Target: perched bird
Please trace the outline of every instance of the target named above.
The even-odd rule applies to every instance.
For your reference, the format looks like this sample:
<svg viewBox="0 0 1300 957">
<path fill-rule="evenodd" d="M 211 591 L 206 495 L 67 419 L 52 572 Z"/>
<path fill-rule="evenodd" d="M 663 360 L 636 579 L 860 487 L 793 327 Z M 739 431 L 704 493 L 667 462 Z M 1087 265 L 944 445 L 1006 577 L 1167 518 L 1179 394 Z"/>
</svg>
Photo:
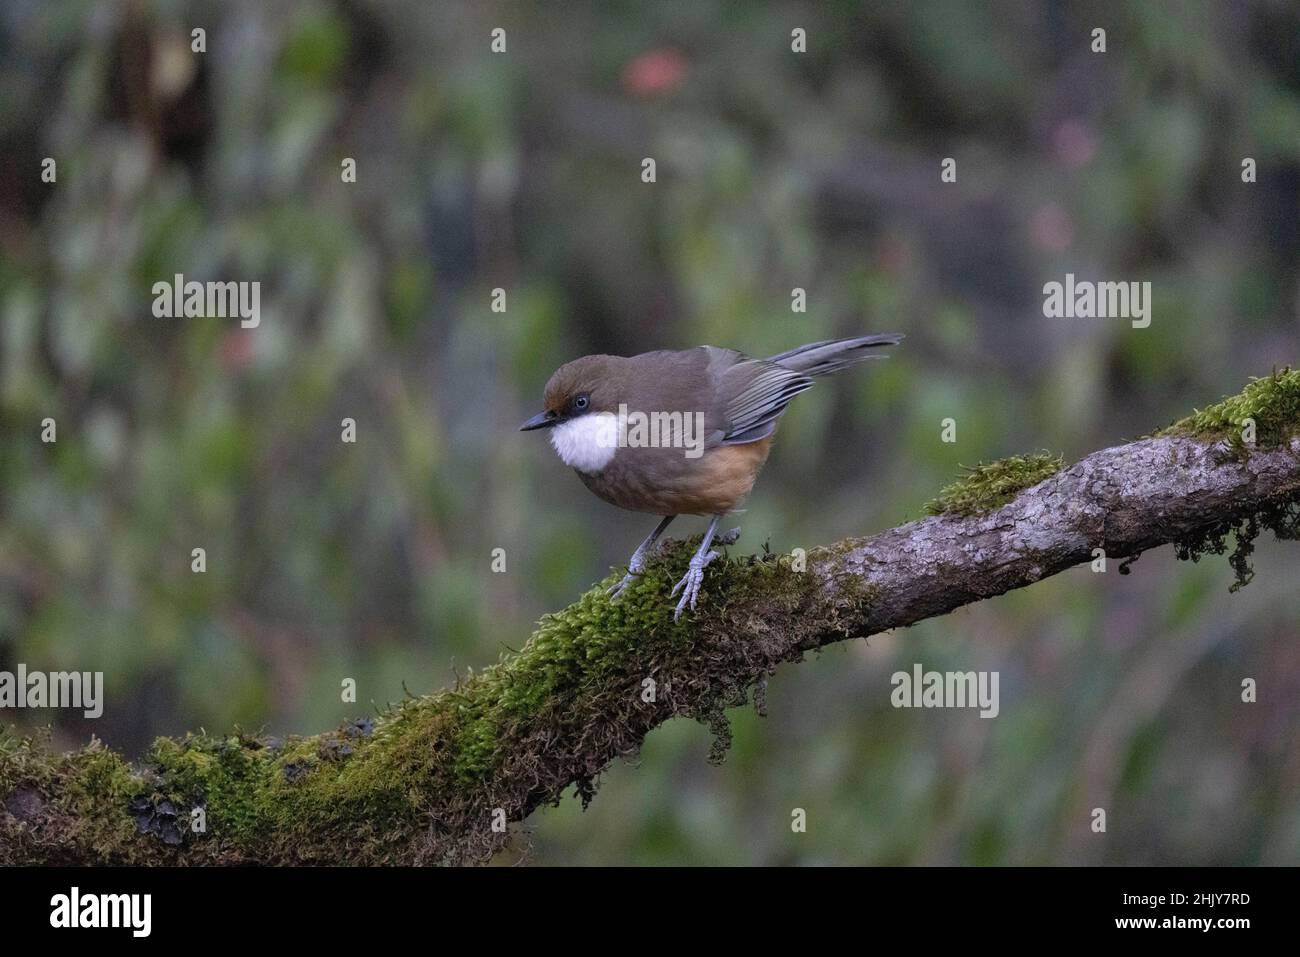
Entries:
<svg viewBox="0 0 1300 957">
<path fill-rule="evenodd" d="M 595 495 L 621 508 L 664 516 L 657 526 L 633 553 L 625 577 L 609 591 L 617 597 L 644 568 L 647 556 L 671 521 L 681 513 L 712 516 L 702 542 L 671 594 L 682 593 L 673 617 L 677 620 L 688 605 L 694 609 L 706 566 L 719 554 L 711 549 L 721 517 L 743 504 L 768 456 L 777 424 L 791 398 L 812 387 L 814 378 L 835 373 L 881 354 L 873 350 L 899 343 L 901 334 L 881 334 L 815 342 L 762 360 L 736 351 L 710 346 L 678 351 L 654 351 L 630 357 L 591 354 L 561 366 L 545 385 L 544 410 L 523 424 L 521 430 L 549 429 L 553 448 Z"/>
</svg>

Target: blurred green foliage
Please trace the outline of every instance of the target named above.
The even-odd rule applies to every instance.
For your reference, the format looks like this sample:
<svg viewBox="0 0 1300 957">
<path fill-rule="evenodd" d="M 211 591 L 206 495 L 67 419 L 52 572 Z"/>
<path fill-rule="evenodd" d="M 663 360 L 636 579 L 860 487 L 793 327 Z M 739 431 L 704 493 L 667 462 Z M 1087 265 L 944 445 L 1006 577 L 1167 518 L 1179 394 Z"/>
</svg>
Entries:
<svg viewBox="0 0 1300 957">
<path fill-rule="evenodd" d="M 135 754 L 155 735 L 235 725 L 305 733 L 486 664 L 628 554 L 650 525 L 593 500 L 536 436 L 516 434 L 552 368 L 574 355 L 714 343 L 761 355 L 837 334 L 899 330 L 909 337 L 893 357 L 799 398 L 743 521 L 742 549 L 809 547 L 912 519 L 961 466 L 1046 447 L 1071 458 L 1162 426 L 1297 357 L 1300 246 L 1300 13 L 1293 4 L 775 3 L 234 2 L 5 3 L 0 34 L 0 667 L 104 670 L 110 700 L 100 722 L 58 718 L 57 738 L 70 746 L 92 733 Z M 1300 850 L 1295 554 L 1261 545 L 1254 585 L 1227 601 L 1228 567 L 1148 555 L 1129 577 L 1076 571 L 906 631 L 833 648 L 772 680 L 768 719 L 739 708 L 728 762 L 707 766 L 708 730 L 679 720 L 650 735 L 639 767 L 615 766 L 586 814 L 574 800 L 532 819 L 534 859 L 547 862 L 740 863 L 1294 863 Z M 892 710 L 889 675 L 917 660 L 932 669 L 999 669 L 1002 715 Z M 1153 324 L 1042 318 L 1041 286 L 1066 274 L 1153 283 Z M 262 282 L 262 322 L 154 319 L 150 286 L 174 276 Z M 1090 834 L 1088 811 L 1108 807 L 1110 834 Z M 1260 679 L 1260 703 L 1240 704 L 1241 678 Z M 342 677 L 358 679 L 358 705 L 339 701 Z M 1090 53 L 1090 30 L 1107 28 L 1108 52 Z M 792 808 L 808 810 L 808 833 L 790 833 Z M 657 158 L 658 182 L 640 182 L 644 156 Z M 508 53 L 488 51 L 496 26 L 507 29 Z M 790 52 L 792 28 L 807 30 L 808 53 Z M 340 443 L 342 419 L 357 420 L 357 444 Z M 957 183 L 939 182 L 944 157 L 957 159 Z M 190 573 L 190 549 L 202 546 L 208 572 Z M 57 421 L 58 443 L 40 442 L 43 418 Z M 207 30 L 207 52 L 190 52 L 192 28 Z M 57 183 L 40 181 L 43 158 L 57 159 Z M 793 288 L 807 289 L 807 313 L 790 311 Z M 1258 182 L 1240 180 L 1245 156 L 1258 161 Z M 939 441 L 945 417 L 957 419 L 957 442 Z M 495 547 L 507 550 L 506 573 L 489 572 Z M 357 182 L 341 181 L 343 158 L 356 159 Z M 496 287 L 509 295 L 505 314 L 489 308 Z"/>
</svg>

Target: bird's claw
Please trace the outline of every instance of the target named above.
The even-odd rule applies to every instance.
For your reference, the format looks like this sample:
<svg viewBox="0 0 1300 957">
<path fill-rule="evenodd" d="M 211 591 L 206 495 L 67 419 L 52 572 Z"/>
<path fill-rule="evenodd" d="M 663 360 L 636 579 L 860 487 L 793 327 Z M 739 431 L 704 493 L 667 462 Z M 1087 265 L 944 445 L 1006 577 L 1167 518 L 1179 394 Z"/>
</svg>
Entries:
<svg viewBox="0 0 1300 957">
<path fill-rule="evenodd" d="M 635 578 L 639 577 L 640 573 L 629 570 L 620 581 L 616 583 L 607 590 L 607 593 L 610 597 L 611 601 L 617 601 L 622 595 Z"/>
<path fill-rule="evenodd" d="M 716 551 L 711 551 L 703 555 L 698 554 L 691 559 L 686 575 L 674 587 L 670 593 L 670 597 L 676 596 L 681 591 L 681 596 L 674 613 L 674 621 L 678 621 L 687 606 L 694 610 L 707 565 L 721 554 Z"/>
<path fill-rule="evenodd" d="M 642 574 L 646 563 L 645 554 L 642 549 L 638 549 L 633 555 L 629 562 L 628 571 L 621 580 L 606 591 L 611 598 L 612 602 L 618 600 L 630 584 Z"/>
</svg>

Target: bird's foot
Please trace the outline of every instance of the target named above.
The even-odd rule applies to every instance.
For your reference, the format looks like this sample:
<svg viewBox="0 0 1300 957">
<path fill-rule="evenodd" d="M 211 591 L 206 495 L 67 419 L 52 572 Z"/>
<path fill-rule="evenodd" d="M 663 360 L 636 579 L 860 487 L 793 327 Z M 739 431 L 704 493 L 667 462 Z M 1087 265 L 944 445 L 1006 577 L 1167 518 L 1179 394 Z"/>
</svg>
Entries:
<svg viewBox="0 0 1300 957">
<path fill-rule="evenodd" d="M 639 548 L 633 555 L 629 562 L 628 571 L 621 580 L 606 591 L 611 598 L 611 602 L 619 599 L 630 584 L 642 574 L 646 563 L 645 553 Z"/>
<path fill-rule="evenodd" d="M 670 597 L 676 596 L 679 590 L 683 592 L 674 612 L 674 621 L 678 620 L 687 606 L 694 610 L 699 591 L 703 581 L 705 567 L 721 554 L 716 551 L 710 551 L 704 554 L 697 553 L 690 561 L 687 573 L 673 588 Z"/>
<path fill-rule="evenodd" d="M 607 593 L 610 597 L 611 601 L 616 601 L 620 598 L 627 588 L 636 578 L 640 577 L 640 571 L 629 570 L 622 579 L 607 590 Z"/>
</svg>

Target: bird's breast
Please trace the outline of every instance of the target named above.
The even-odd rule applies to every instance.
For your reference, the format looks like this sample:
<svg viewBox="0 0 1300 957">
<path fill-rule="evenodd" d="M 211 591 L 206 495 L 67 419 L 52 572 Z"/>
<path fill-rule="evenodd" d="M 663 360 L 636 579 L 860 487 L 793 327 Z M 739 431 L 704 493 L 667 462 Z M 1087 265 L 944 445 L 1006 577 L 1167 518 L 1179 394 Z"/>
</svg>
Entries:
<svg viewBox="0 0 1300 957">
<path fill-rule="evenodd" d="M 716 514 L 736 510 L 748 495 L 769 453 L 771 436 L 748 444 L 717 446 L 694 458 L 685 456 L 680 448 L 618 448 L 601 469 L 586 471 L 578 468 L 579 476 L 591 492 L 612 504 L 625 509 L 662 515 L 679 514 Z"/>
</svg>

